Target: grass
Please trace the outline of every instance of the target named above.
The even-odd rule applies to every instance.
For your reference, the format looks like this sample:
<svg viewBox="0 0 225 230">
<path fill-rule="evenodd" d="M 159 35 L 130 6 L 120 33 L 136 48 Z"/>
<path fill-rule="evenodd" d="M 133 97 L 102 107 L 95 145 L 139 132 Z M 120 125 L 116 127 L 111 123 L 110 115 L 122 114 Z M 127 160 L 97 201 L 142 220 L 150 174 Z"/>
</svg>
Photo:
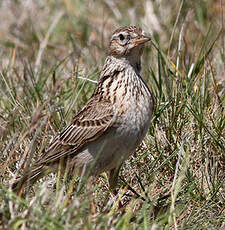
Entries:
<svg viewBox="0 0 225 230">
<path fill-rule="evenodd" d="M 221 229 L 225 228 L 225 136 L 224 128 L 225 124 L 224 49 L 224 33 L 222 1 L 203 1 L 159 2 L 141 1 L 137 3 L 130 1 L 100 1 L 92 3 L 88 1 L 24 1 L 20 0 L 15 2 L 7 1 L 0 3 L 0 18 L 2 22 L 0 28 L 0 148 L 1 152 L 0 163 L 0 229 Z M 154 42 L 159 48 L 158 50 L 149 45 L 144 52 L 142 75 L 154 93 L 157 103 L 151 126 L 145 139 L 140 147 L 124 164 L 120 174 L 119 195 L 116 199 L 109 193 L 106 174 L 102 174 L 91 183 L 83 186 L 79 179 L 59 181 L 56 175 L 47 176 L 30 188 L 24 198 L 20 198 L 13 194 L 9 186 L 16 176 L 20 176 L 23 170 L 38 158 L 53 136 L 70 122 L 75 113 L 85 104 L 93 91 L 106 54 L 108 40 L 113 29 L 126 24 L 134 24 L 139 25 L 152 35 Z M 123 209 L 118 210 L 119 200 L 123 205 Z"/>
</svg>

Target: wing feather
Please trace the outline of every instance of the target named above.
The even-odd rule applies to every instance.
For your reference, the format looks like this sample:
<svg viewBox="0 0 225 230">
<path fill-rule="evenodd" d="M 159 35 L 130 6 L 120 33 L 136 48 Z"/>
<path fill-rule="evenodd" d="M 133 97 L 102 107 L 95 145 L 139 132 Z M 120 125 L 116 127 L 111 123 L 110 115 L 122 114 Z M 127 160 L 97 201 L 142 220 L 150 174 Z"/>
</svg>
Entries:
<svg viewBox="0 0 225 230">
<path fill-rule="evenodd" d="M 107 101 L 100 100 L 99 96 L 97 97 L 95 96 L 90 99 L 84 107 L 74 118 L 71 124 L 64 129 L 53 141 L 37 163 L 37 165 L 46 163 L 50 163 L 58 160 L 62 157 L 77 153 L 86 143 L 96 140 L 100 136 L 112 125 L 114 114 L 113 107 L 111 103 Z"/>
</svg>

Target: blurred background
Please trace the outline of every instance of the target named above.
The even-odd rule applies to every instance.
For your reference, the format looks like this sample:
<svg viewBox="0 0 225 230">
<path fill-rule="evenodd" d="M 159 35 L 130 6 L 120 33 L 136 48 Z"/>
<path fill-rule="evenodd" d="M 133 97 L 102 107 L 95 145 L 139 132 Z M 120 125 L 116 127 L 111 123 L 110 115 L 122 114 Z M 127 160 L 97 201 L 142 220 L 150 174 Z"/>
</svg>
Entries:
<svg viewBox="0 0 225 230">
<path fill-rule="evenodd" d="M 100 68 L 103 62 L 107 49 L 109 38 L 113 31 L 120 26 L 129 25 L 136 25 L 142 27 L 149 35 L 150 34 L 172 61 L 176 59 L 175 54 L 178 48 L 179 33 L 183 30 L 182 53 L 186 57 L 182 61 L 190 64 L 194 61 L 204 39 L 208 32 L 210 32 L 210 37 L 216 36 L 219 31 L 223 26 L 223 18 L 224 4 L 222 0 L 205 0 L 171 1 L 158 0 L 152 1 L 123 1 L 103 0 L 97 1 L 75 0 L 64 0 L 60 1 L 56 0 L 40 0 L 36 1 L 28 0 L 5 0 L 0 2 L 0 56 L 1 54 L 0 67 L 3 68 L 9 65 L 10 56 L 15 55 L 12 65 L 16 68 L 21 66 L 21 62 L 28 60 L 31 65 L 53 66 L 58 61 L 60 61 L 69 55 L 70 63 L 67 62 L 66 65 L 75 65 L 75 63 L 79 63 L 78 67 L 80 71 L 86 74 L 93 72 L 93 68 Z M 224 36 L 221 36 L 216 48 L 213 53 L 213 64 L 219 73 L 215 76 L 222 78 L 224 66 L 220 56 L 224 54 Z M 155 65 L 151 61 L 152 57 L 148 57 L 148 64 Z M 71 66 L 67 69 L 71 72 Z"/>
</svg>

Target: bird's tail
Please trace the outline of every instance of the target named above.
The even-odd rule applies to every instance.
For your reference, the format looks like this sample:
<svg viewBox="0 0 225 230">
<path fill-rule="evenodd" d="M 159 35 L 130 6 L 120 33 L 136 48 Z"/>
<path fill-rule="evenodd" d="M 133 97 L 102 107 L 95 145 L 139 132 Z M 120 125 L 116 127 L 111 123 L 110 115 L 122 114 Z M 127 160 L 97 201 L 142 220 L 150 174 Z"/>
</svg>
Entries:
<svg viewBox="0 0 225 230">
<path fill-rule="evenodd" d="M 41 166 L 37 166 L 30 170 L 25 173 L 22 177 L 15 181 L 12 185 L 12 191 L 16 193 L 19 196 L 21 196 L 25 187 L 27 184 L 31 184 L 31 185 L 37 181 L 39 179 L 48 174 L 52 171 L 50 167 L 45 165 L 39 165 Z"/>
</svg>

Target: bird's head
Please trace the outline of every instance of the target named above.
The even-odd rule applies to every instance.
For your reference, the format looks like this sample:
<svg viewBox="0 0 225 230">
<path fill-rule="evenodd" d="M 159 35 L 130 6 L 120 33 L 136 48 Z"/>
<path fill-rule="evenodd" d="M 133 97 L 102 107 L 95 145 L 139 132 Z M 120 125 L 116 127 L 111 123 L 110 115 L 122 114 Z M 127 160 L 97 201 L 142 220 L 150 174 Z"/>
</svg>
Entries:
<svg viewBox="0 0 225 230">
<path fill-rule="evenodd" d="M 143 51 L 144 45 L 147 42 L 151 40 L 151 38 L 145 35 L 144 31 L 142 29 L 135 26 L 130 26 L 128 27 L 124 27 L 120 28 L 115 31 L 114 32 L 111 38 L 109 48 L 109 54 L 113 56 L 118 58 L 123 57 L 133 56 L 133 55 L 137 56 L 137 58 L 141 56 Z"/>
</svg>

